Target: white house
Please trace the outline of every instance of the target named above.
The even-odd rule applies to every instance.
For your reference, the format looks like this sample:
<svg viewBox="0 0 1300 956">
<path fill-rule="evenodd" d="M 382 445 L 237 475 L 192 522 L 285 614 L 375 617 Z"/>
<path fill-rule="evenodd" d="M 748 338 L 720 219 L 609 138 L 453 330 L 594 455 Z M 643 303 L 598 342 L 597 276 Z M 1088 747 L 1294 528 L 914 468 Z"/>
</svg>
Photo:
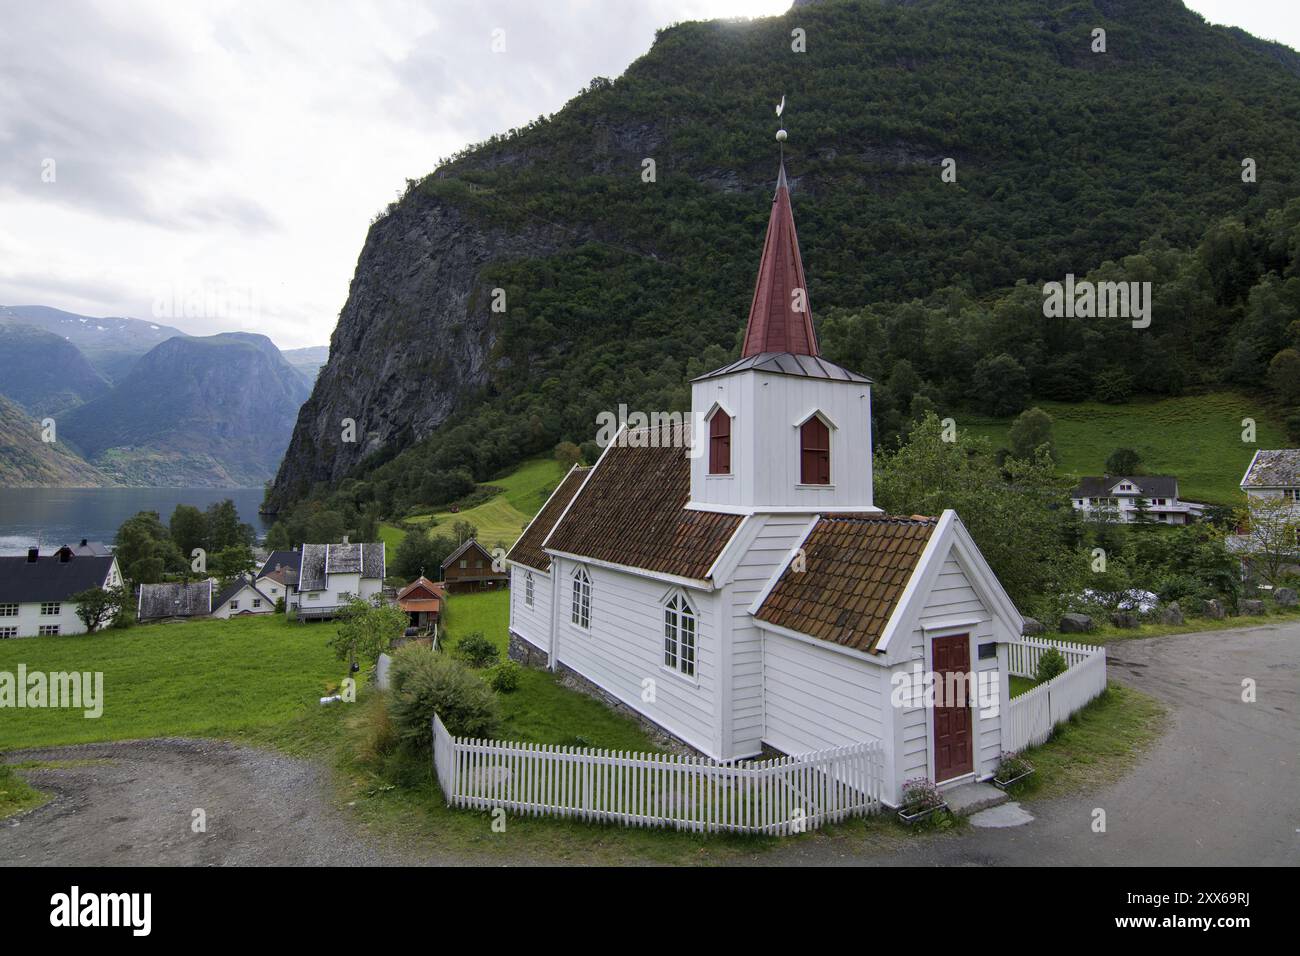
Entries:
<svg viewBox="0 0 1300 956">
<path fill-rule="evenodd" d="M 383 543 L 349 543 L 345 541 L 338 544 L 303 544 L 301 551 L 301 562 L 295 586 L 297 602 L 286 602 L 286 613 L 305 619 L 332 617 L 352 597 L 369 598 L 381 592 L 385 569 L 385 547 Z"/>
<path fill-rule="evenodd" d="M 1191 523 L 1203 517 L 1206 505 L 1179 499 L 1177 479 L 1171 476 L 1103 476 L 1099 477 L 1084 477 L 1071 493 L 1073 509 L 1089 516 L 1094 515 L 1122 523 L 1131 523 L 1139 520 L 1145 507 L 1147 521 L 1178 525 Z"/>
<path fill-rule="evenodd" d="M 269 578 L 260 579 L 255 582 L 249 578 L 241 577 L 231 582 L 213 598 L 211 615 L 216 618 L 227 619 L 237 616 L 253 614 L 269 614 L 274 612 L 277 600 L 262 589 Z"/>
<path fill-rule="evenodd" d="M 692 382 L 693 421 L 703 421 L 704 435 L 692 435 L 689 423 L 620 432 L 591 469 L 572 469 L 511 550 L 511 656 L 529 663 L 569 672 L 703 754 L 722 760 L 756 757 L 767 748 L 794 754 L 876 739 L 885 746 L 885 801 L 897 804 L 904 780 L 924 776 L 946 787 L 991 776 L 1002 752 L 1008 694 L 1006 645 L 1021 635 L 1021 618 L 955 513 L 932 517 L 884 515 L 873 503 L 869 380 L 821 359 L 809 309 L 784 168 L 779 177 L 741 359 Z M 981 700 L 933 699 L 915 691 L 927 678 L 984 682 Z"/>
<path fill-rule="evenodd" d="M 39 636 L 73 635 L 86 633 L 86 626 L 77 615 L 77 605 L 70 598 L 83 591 L 97 587 L 107 589 L 122 586 L 122 578 L 115 555 L 90 553 L 84 540 L 80 547 L 63 547 L 49 555 L 41 555 L 38 548 L 29 549 L 26 556 L 0 556 L 0 639 Z"/>
<path fill-rule="evenodd" d="M 273 550 L 258 569 L 254 577 L 257 588 L 271 598 L 273 603 L 284 600 L 286 613 L 295 612 L 298 606 L 296 586 L 301 570 L 301 550 Z"/>
<path fill-rule="evenodd" d="M 1261 450 L 1256 451 L 1239 485 L 1247 496 L 1248 504 L 1270 500 L 1280 499 L 1290 504 L 1292 510 L 1300 517 L 1300 449 Z"/>
</svg>

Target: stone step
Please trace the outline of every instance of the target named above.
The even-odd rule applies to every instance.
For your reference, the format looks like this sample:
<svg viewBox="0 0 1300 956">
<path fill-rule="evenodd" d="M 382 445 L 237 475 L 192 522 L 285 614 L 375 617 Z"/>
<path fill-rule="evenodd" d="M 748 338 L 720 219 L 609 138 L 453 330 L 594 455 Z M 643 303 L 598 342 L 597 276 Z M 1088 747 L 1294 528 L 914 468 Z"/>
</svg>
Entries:
<svg viewBox="0 0 1300 956">
<path fill-rule="evenodd" d="M 989 783 L 981 782 L 971 782 L 949 789 L 943 790 L 942 795 L 952 813 L 958 816 L 968 816 L 979 811 L 1003 804 L 1009 799 L 1006 793 Z"/>
</svg>

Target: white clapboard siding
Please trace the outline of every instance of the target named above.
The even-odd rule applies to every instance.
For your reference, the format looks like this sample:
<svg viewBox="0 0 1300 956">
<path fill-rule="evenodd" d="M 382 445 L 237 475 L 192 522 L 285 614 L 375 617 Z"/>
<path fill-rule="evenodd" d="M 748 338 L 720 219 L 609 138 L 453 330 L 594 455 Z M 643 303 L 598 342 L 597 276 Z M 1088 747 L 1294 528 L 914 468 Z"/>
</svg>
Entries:
<svg viewBox="0 0 1300 956">
<path fill-rule="evenodd" d="M 740 832 L 787 835 L 881 810 L 883 748 L 876 740 L 809 754 L 768 760 L 721 763 L 703 757 L 641 753 L 505 742 L 453 737 L 436 715 L 432 720 L 434 770 L 447 803 L 453 807 L 508 810 L 520 814 L 557 816 L 635 826 L 659 826 L 703 832 Z"/>
<path fill-rule="evenodd" d="M 1004 738 L 1004 749 L 1013 752 L 1044 743 L 1050 738 L 1053 728 L 1101 694 L 1106 688 L 1106 655 L 1103 647 L 1063 642 L 1027 639 L 1009 644 L 1009 671 L 1016 676 L 1029 677 L 1034 674 L 1039 657 L 1053 646 L 1066 658 L 1068 669 L 1054 678 L 1010 700 L 1009 728 Z"/>
</svg>

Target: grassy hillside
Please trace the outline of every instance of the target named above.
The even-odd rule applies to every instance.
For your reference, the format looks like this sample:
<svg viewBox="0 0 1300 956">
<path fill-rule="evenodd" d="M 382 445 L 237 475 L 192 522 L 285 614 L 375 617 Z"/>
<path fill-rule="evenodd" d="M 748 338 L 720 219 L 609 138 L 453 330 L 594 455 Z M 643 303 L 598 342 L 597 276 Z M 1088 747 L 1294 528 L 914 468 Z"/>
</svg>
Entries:
<svg viewBox="0 0 1300 956">
<path fill-rule="evenodd" d="M 78 456 L 64 441 L 42 442 L 40 424 L 12 401 L 0 395 L 0 487 L 99 487 L 116 483 Z"/>
<path fill-rule="evenodd" d="M 1036 403 L 1055 419 L 1054 436 L 1060 458 L 1059 471 L 1071 477 L 1103 474 L 1105 459 L 1118 447 L 1134 448 L 1143 458 L 1143 469 L 1149 474 L 1169 474 L 1178 478 L 1180 495 L 1190 500 L 1233 506 L 1243 503 L 1238 484 L 1257 448 L 1289 447 L 1284 431 L 1259 404 L 1231 392 L 1111 405 L 1092 402 L 1073 404 L 1050 402 Z M 957 417 L 959 426 L 990 440 L 995 447 L 1005 447 L 1011 419 Z M 1242 420 L 1249 417 L 1257 421 L 1257 443 L 1248 444 L 1241 442 Z"/>
<path fill-rule="evenodd" d="M 325 643 L 333 624 L 291 624 L 279 615 L 223 621 L 212 619 L 175 624 L 148 625 L 96 635 L 0 641 L 0 671 L 15 672 L 20 662 L 30 671 L 87 671 L 104 673 L 104 705 L 102 717 L 87 720 L 79 709 L 7 710 L 0 724 L 0 749 L 176 735 L 223 736 L 267 731 L 319 706 L 318 699 L 347 674 Z"/>
<path fill-rule="evenodd" d="M 500 542 L 507 548 L 513 544 L 529 521 L 536 514 L 567 471 L 567 467 L 550 457 L 527 462 L 506 477 L 490 482 L 491 486 L 501 489 L 498 494 L 484 503 L 457 513 L 441 512 L 430 515 L 417 515 L 407 519 L 413 523 L 428 525 L 434 522 L 449 531 L 455 521 L 468 521 L 478 528 L 478 539 L 490 548 Z M 381 537 L 390 548 L 395 548 L 405 535 L 402 529 L 386 523 L 380 530 Z"/>
</svg>

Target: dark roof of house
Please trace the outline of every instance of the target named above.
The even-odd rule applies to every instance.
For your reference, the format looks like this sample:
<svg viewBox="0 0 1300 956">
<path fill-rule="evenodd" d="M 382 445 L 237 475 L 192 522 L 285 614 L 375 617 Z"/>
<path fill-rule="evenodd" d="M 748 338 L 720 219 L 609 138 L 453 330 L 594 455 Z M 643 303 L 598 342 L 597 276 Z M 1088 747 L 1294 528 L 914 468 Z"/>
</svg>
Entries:
<svg viewBox="0 0 1300 956">
<path fill-rule="evenodd" d="M 302 591 L 320 590 L 326 587 L 326 574 L 351 574 L 360 573 L 362 578 L 383 578 L 385 571 L 385 555 L 383 542 L 369 543 L 303 544 L 301 551 L 301 561 L 297 590 Z"/>
<path fill-rule="evenodd" d="M 287 588 L 296 586 L 297 580 L 297 573 L 296 569 L 283 568 L 270 571 L 260 575 L 256 579 L 259 583 L 264 580 L 273 581 Z"/>
<path fill-rule="evenodd" d="M 198 582 L 180 583 L 172 582 L 141 585 L 139 602 L 138 619 L 142 621 L 176 617 L 190 617 L 210 614 L 212 607 L 213 583 L 210 579 Z"/>
<path fill-rule="evenodd" d="M 109 547 L 101 542 L 82 539 L 79 544 L 69 546 L 74 554 L 85 556 L 98 556 L 100 557 L 111 556 L 113 552 Z"/>
<path fill-rule="evenodd" d="M 571 469 L 511 549 L 507 556 L 508 560 L 542 572 L 549 572 L 550 559 L 541 546 L 573 498 L 590 468 L 578 466 Z"/>
<path fill-rule="evenodd" d="M 728 365 L 698 377 L 692 381 L 700 381 L 748 370 L 828 380 L 870 384 L 872 380 L 858 373 L 847 370 L 818 356 L 787 353 L 762 353 L 742 358 Z"/>
<path fill-rule="evenodd" d="M 1286 487 L 1300 487 L 1300 449 L 1261 450 L 1256 453 L 1241 483 L 1241 487 L 1271 488 Z"/>
<path fill-rule="evenodd" d="M 546 549 L 670 575 L 703 580 L 743 519 L 737 515 L 685 509 L 690 497 L 689 426 L 685 424 L 625 432 L 606 450 L 564 516 L 543 543 Z"/>
<path fill-rule="evenodd" d="M 937 518 L 870 515 L 827 514 L 821 516 L 803 541 L 804 570 L 788 565 L 755 614 L 757 619 L 863 652 L 873 652 L 937 524 Z"/>
<path fill-rule="evenodd" d="M 64 601 L 84 590 L 103 586 L 114 560 L 113 556 L 79 555 L 69 549 L 67 561 L 60 560 L 59 553 L 39 556 L 33 563 L 25 555 L 0 557 L 0 603 L 18 603 Z"/>
<path fill-rule="evenodd" d="M 1177 478 L 1170 476 L 1100 476 L 1080 478 L 1080 484 L 1072 490 L 1072 497 L 1083 498 L 1088 497 L 1109 496 L 1113 488 L 1121 482 L 1127 481 L 1135 485 L 1143 497 L 1178 497 Z"/>
<path fill-rule="evenodd" d="M 492 555 L 481 545 L 474 538 L 470 538 L 463 543 L 442 562 L 441 567 L 444 570 L 450 566 L 466 552 L 472 549 L 477 551 L 488 561 L 492 561 Z"/>
<path fill-rule="evenodd" d="M 293 577 L 289 583 L 296 583 L 301 564 L 302 554 L 300 550 L 273 550 L 264 562 L 258 572 L 258 577 L 265 576 L 273 572 L 279 567 L 291 569 Z"/>
</svg>

